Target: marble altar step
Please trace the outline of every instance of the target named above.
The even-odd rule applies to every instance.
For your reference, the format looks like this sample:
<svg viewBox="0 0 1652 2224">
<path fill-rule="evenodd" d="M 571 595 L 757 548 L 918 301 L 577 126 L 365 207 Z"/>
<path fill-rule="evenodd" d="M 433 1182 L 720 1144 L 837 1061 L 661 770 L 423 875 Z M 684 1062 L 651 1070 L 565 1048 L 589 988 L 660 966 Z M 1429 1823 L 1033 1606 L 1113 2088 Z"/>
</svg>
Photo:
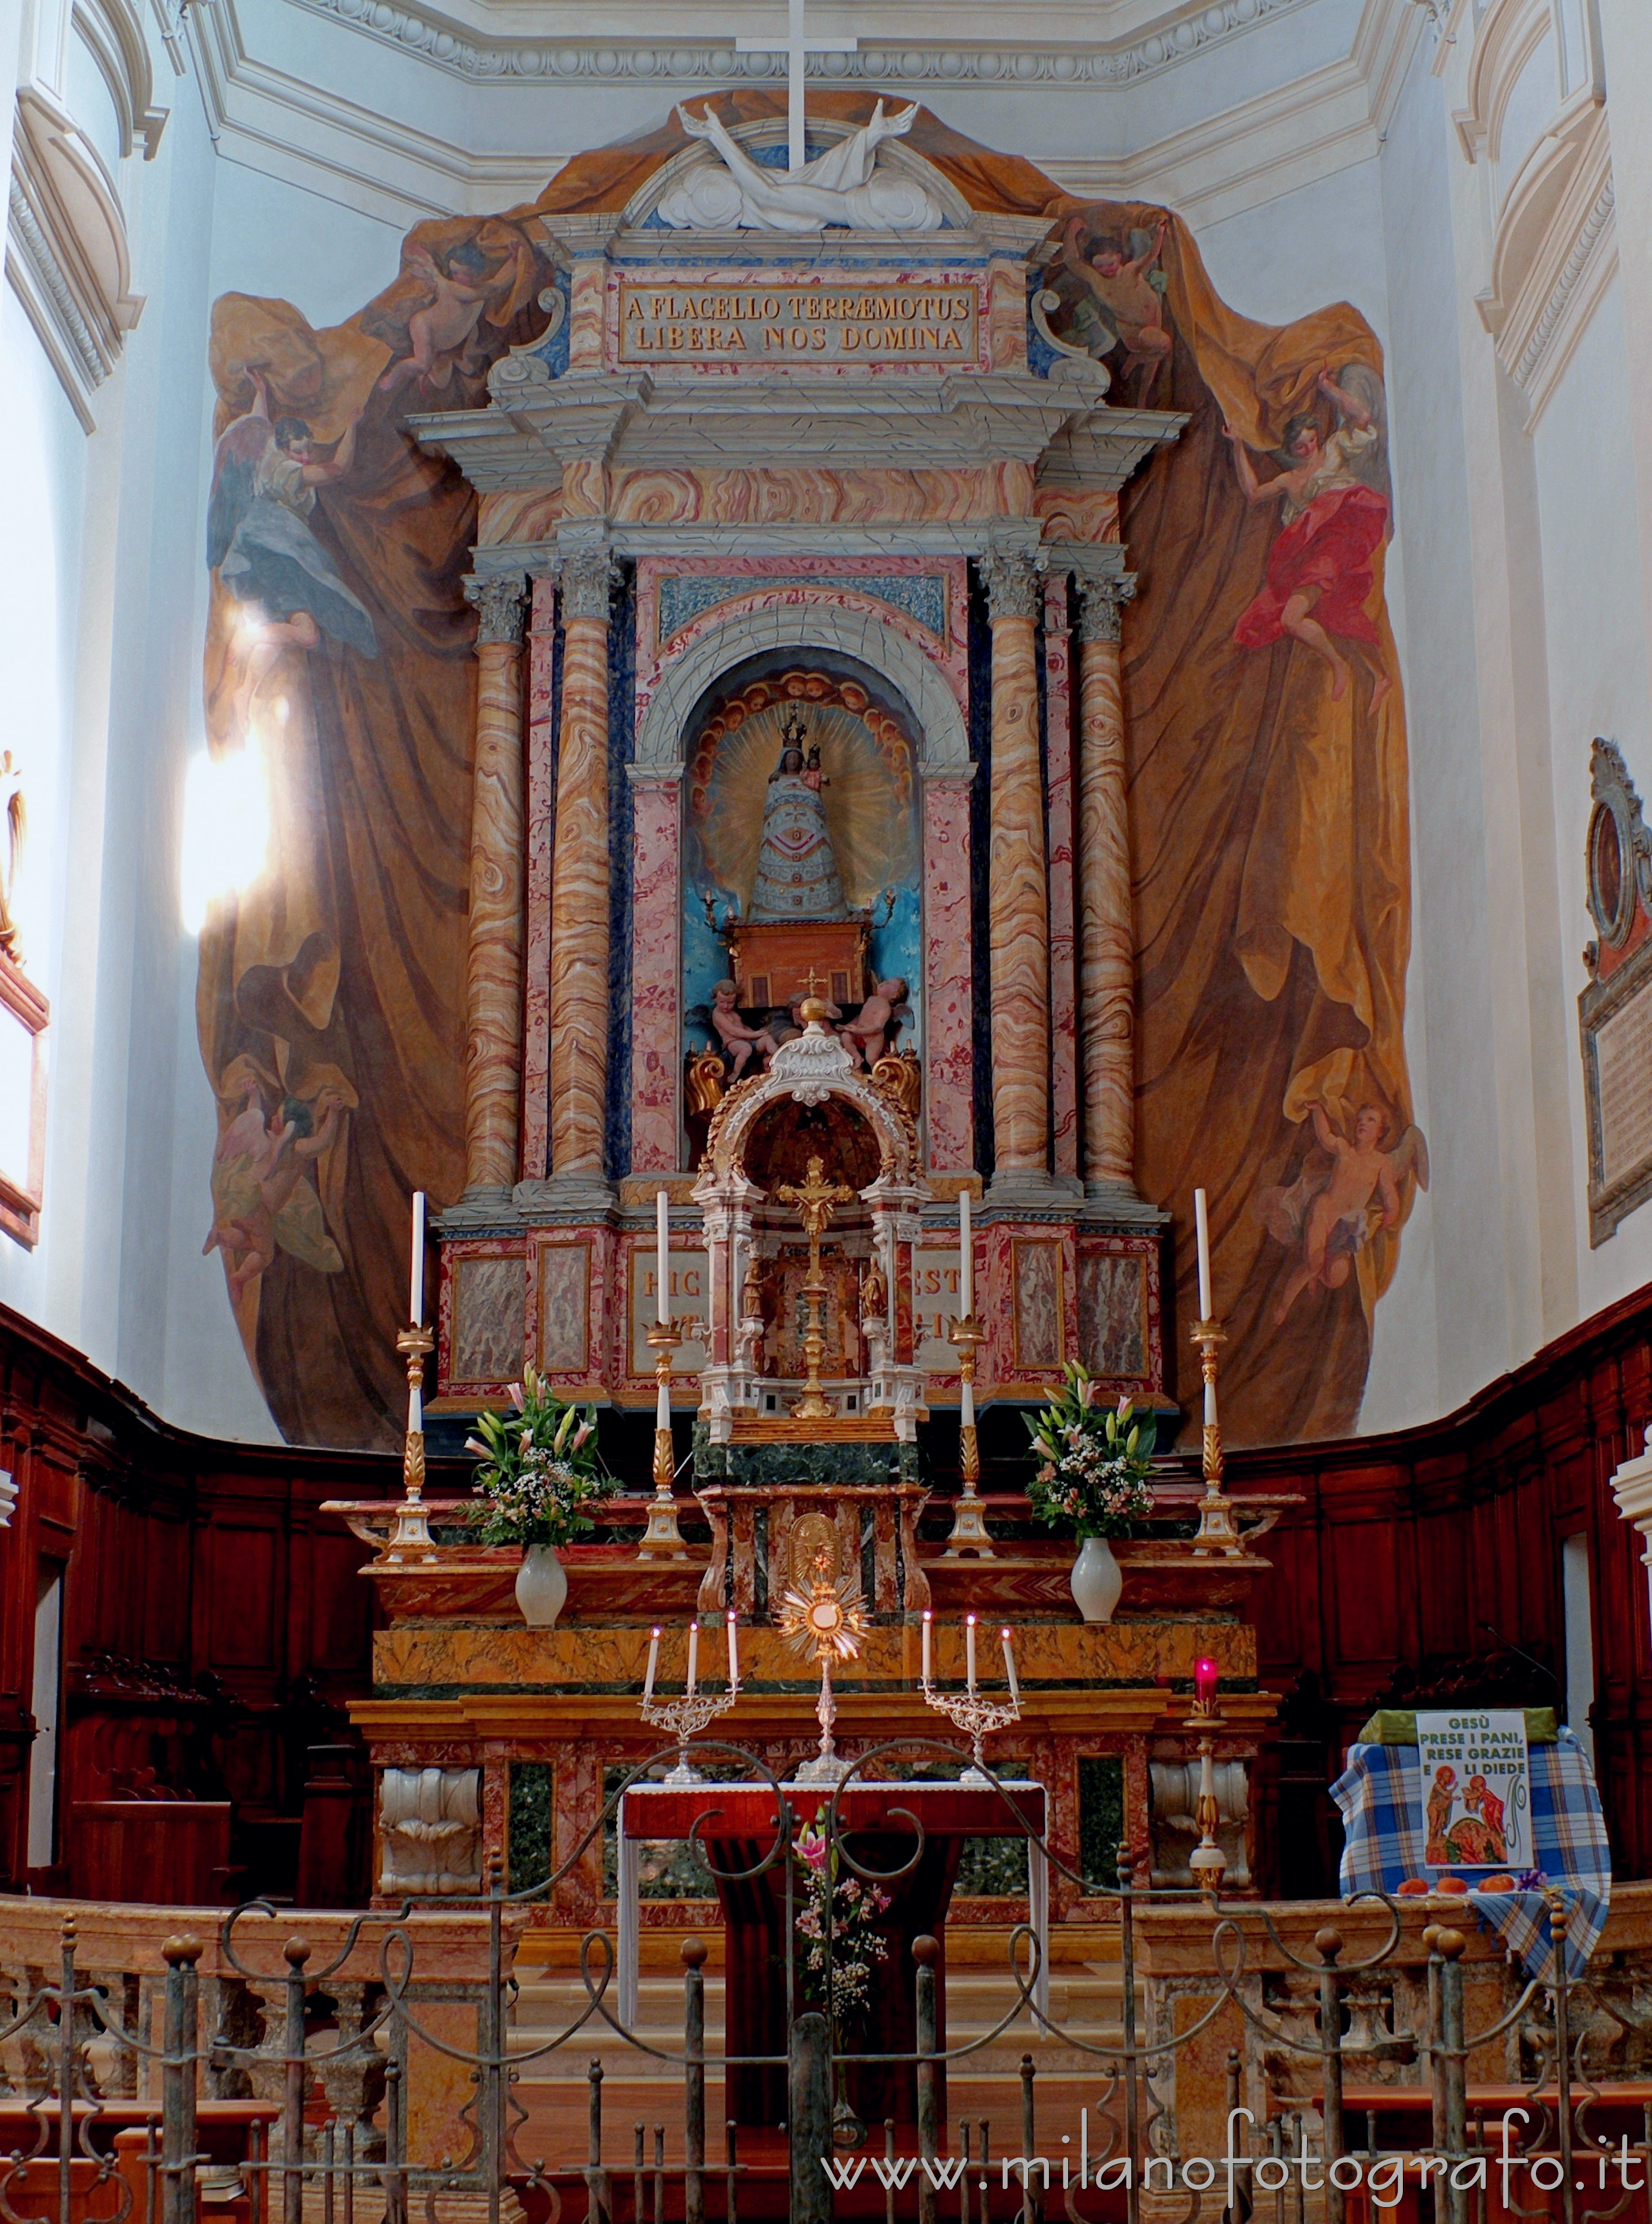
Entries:
<svg viewBox="0 0 1652 2224">
<path fill-rule="evenodd" d="M 582 2082 L 592 2057 L 603 2063 L 604 2076 L 645 2083 L 680 2079 L 676 2065 L 645 2056 L 595 2017 L 573 2039 L 523 2069 L 517 2090 L 526 2102 L 538 2086 L 566 2086 L 572 2078 Z M 1120 2042 L 1121 1980 L 1117 1968 L 1098 1963 L 1051 1975 L 1050 2017 L 1092 2045 L 1114 2045 Z M 1050 2034 L 1039 2032 L 1025 2015 L 968 2061 L 971 2079 L 1016 2079 L 1022 2053 L 1032 2052 L 1039 2073 L 1094 2074 L 1094 2057 Z M 514 2055 L 529 2052 L 572 2025 L 588 2002 L 578 1976 L 523 1976 L 508 2042 Z M 1004 1980 L 991 1973 L 962 1971 L 948 1980 L 948 2044 L 954 2047 L 984 2036 L 1003 2015 L 1013 1998 Z M 675 1977 L 645 1977 L 639 1982 L 636 2036 L 646 2044 L 674 2050 L 681 2044 L 682 1989 Z M 715 2054 L 724 2044 L 725 1987 L 718 1978 L 705 1983 L 707 2047 Z"/>
</svg>

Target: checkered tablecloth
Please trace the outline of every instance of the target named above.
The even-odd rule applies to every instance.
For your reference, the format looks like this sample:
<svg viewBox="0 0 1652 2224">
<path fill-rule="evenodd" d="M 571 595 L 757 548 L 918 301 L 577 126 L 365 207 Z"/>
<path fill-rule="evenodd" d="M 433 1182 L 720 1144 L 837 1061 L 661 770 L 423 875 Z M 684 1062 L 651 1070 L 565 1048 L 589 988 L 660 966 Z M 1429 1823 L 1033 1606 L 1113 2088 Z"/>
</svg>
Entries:
<svg viewBox="0 0 1652 2224">
<path fill-rule="evenodd" d="M 1605 1926 L 1610 1905 L 1611 1856 L 1599 1799 L 1587 1758 L 1573 1732 L 1561 1728 L 1557 1743 L 1529 1747 L 1533 1862 L 1562 1892 L 1567 1903 L 1567 1962 L 1569 1974 L 1579 1976 Z M 1350 1749 L 1346 1771 L 1330 1789 L 1344 1820 L 1345 1840 L 1339 1879 L 1344 1896 L 1370 1889 L 1391 1892 L 1408 1878 L 1440 1878 L 1455 1872 L 1426 1867 L 1417 1746 L 1358 1744 Z M 1548 1907 L 1539 1890 L 1486 1895 L 1470 1890 L 1469 1905 L 1534 1978 L 1552 1974 L 1553 1955 Z M 1476 1873 L 1460 1872 L 1472 1887 Z"/>
</svg>

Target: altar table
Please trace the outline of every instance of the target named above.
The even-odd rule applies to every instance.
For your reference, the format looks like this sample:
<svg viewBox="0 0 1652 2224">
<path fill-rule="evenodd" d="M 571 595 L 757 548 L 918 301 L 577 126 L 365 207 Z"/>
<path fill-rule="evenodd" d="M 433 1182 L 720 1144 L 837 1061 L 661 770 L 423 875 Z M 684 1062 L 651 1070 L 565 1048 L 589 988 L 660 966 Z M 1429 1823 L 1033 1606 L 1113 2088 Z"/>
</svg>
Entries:
<svg viewBox="0 0 1652 2224">
<path fill-rule="evenodd" d="M 889 1949 L 875 1978 L 875 2004 L 864 2025 L 847 2035 L 847 2052 L 896 2055 L 915 2050 L 915 1974 L 912 1942 L 926 1933 L 937 1939 L 937 2047 L 945 2050 L 945 1923 L 965 1841 L 983 1836 L 1029 1837 L 1029 1914 L 1039 1972 L 1032 1995 L 1041 2012 L 1048 2008 L 1048 1901 L 1045 1791 L 1035 1782 L 1003 1780 L 1023 1822 L 993 1788 L 943 1781 L 856 1784 L 842 1792 L 837 1812 L 851 1852 L 862 1867 L 883 1872 L 902 1868 L 913 1856 L 913 1826 L 890 1810 L 905 1810 L 918 1818 L 924 1834 L 921 1853 L 907 1873 L 881 1885 L 893 1903 L 879 1926 Z M 636 1785 L 623 1796 L 619 1814 L 618 1981 L 620 2019 L 634 2025 L 636 2013 L 640 1916 L 640 1850 L 643 1841 L 685 1841 L 695 1827 L 713 1872 L 745 1872 L 763 1861 L 778 1827 L 774 1793 L 767 1785 L 709 1783 L 693 1787 Z M 736 1876 L 716 1886 L 725 1930 L 726 2012 L 725 2050 L 727 2057 L 785 2056 L 788 2002 L 777 1973 L 786 1966 L 784 1858 L 757 1877 Z M 864 2064 L 848 2071 L 847 2096 L 864 2120 L 916 2121 L 916 2078 L 914 2066 Z M 787 2115 L 785 2063 L 740 2065 L 731 2059 L 725 2112 L 743 2126 L 777 2126 Z M 824 1814 L 832 1787 L 787 1785 L 783 1791 L 800 1827 Z M 793 1912 L 803 1904 L 804 1873 L 794 1865 Z M 945 2110 L 945 2071 L 937 2069 L 937 2102 Z"/>
</svg>

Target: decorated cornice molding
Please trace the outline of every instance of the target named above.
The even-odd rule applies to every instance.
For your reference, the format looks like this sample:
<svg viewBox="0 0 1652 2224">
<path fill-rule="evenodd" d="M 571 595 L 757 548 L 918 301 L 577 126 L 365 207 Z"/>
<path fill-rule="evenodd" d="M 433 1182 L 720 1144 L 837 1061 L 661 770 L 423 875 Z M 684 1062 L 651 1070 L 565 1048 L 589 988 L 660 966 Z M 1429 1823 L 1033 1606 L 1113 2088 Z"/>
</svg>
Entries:
<svg viewBox="0 0 1652 2224">
<path fill-rule="evenodd" d="M 95 429 L 91 399 L 114 368 L 144 304 L 132 291 L 124 213 L 102 161 L 67 112 L 33 85 L 18 92 L 9 183 L 6 261 L 8 275 L 85 429 Z"/>
<path fill-rule="evenodd" d="M 405 225 L 431 214 L 482 214 L 535 197 L 570 157 L 554 147 L 476 149 L 473 122 L 460 111 L 442 111 L 455 136 L 434 135 L 413 116 L 381 112 L 370 91 L 309 82 L 269 47 L 286 9 L 258 16 L 258 55 L 250 54 L 235 0 L 187 10 L 186 30 L 220 149 L 257 172 L 331 197 L 390 224 Z M 1195 224 L 1223 220 L 1375 156 L 1426 20 L 1414 0 L 1365 0 L 1349 52 L 1117 158 L 1047 155 L 1042 166 L 1059 186 L 1082 198 L 1142 198 L 1164 201 Z M 482 92 L 564 85 L 657 86 L 662 101 L 714 83 L 782 82 L 780 57 L 737 54 L 727 44 L 535 41 L 472 35 L 459 24 L 381 0 L 288 0 L 299 23 L 317 14 L 350 31 L 415 55 Z M 921 41 L 818 59 L 812 82 L 867 83 L 921 99 L 927 85 L 1010 94 L 1036 83 L 1054 97 L 1068 89 L 1093 98 L 1101 82 L 1127 92 L 1171 64 L 1216 54 L 1223 41 L 1288 13 L 1307 16 L 1321 0 L 1225 0 L 1153 35 L 1083 49 L 945 47 Z"/>
<path fill-rule="evenodd" d="M 515 78 L 548 81 L 643 82 L 673 86 L 708 82 L 784 82 L 787 65 L 783 53 L 742 53 L 726 42 L 655 43 L 630 40 L 597 43 L 473 38 L 440 16 L 376 0 L 291 0 L 291 4 L 345 23 L 370 38 L 414 54 L 454 75 L 474 79 Z M 1164 30 L 1118 45 L 1062 49 L 914 44 L 864 47 L 854 54 L 811 54 L 806 65 L 809 79 L 826 83 L 1017 88 L 1028 83 L 1070 87 L 1133 82 L 1201 54 L 1263 23 L 1313 5 L 1313 0 L 1214 0 L 1214 3 Z"/>
</svg>

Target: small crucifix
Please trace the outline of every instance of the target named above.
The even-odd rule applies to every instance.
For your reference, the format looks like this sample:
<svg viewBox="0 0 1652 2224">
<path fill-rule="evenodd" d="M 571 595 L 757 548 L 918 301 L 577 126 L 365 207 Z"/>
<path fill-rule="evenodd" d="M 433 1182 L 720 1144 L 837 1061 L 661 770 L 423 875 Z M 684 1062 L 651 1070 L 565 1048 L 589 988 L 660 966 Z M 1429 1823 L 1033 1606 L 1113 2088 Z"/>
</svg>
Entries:
<svg viewBox="0 0 1652 2224">
<path fill-rule="evenodd" d="M 771 38 L 741 37 L 736 41 L 737 51 L 744 53 L 785 53 L 788 61 L 788 171 L 794 175 L 806 166 L 804 79 L 807 54 L 824 53 L 852 53 L 858 51 L 858 39 L 807 38 L 805 24 L 806 0 L 788 0 L 788 15 L 787 41 L 782 47 Z"/>
</svg>

